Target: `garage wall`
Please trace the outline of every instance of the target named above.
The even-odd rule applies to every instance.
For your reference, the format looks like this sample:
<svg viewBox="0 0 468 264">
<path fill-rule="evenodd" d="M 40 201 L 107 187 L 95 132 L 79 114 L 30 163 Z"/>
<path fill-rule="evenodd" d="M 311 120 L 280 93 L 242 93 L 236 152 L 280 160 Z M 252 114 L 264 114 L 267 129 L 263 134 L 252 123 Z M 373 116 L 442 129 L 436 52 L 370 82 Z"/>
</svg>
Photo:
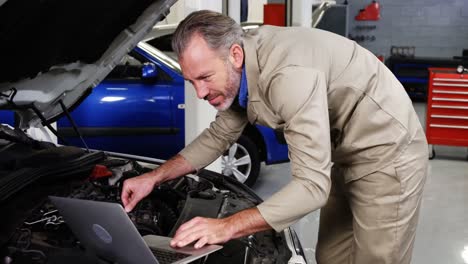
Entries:
<svg viewBox="0 0 468 264">
<path fill-rule="evenodd" d="M 170 9 L 169 15 L 162 21 L 158 23 L 159 25 L 172 24 L 177 24 L 182 20 L 189 14 L 195 11 L 205 9 L 212 10 L 220 12 L 222 11 L 222 1 L 218 0 L 178 0 Z"/>
<path fill-rule="evenodd" d="M 349 0 L 349 31 L 351 35 L 359 34 L 364 35 L 373 35 L 377 38 L 374 42 L 368 41 L 360 42 L 360 44 L 377 54 L 383 54 L 387 58 L 390 53 L 390 48 L 392 45 L 399 46 L 416 46 L 415 55 L 429 57 L 444 57 L 461 56 L 463 48 L 468 49 L 468 0 L 380 0 L 381 12 L 381 20 L 374 22 L 367 21 L 361 22 L 354 19 L 359 10 L 371 3 L 371 0 Z M 354 27 L 358 25 L 376 25 L 378 29 L 366 31 L 357 31 Z M 337 3 L 341 3 L 344 1 L 340 0 Z"/>
<path fill-rule="evenodd" d="M 247 21 L 252 22 L 263 22 L 263 5 L 267 3 L 267 0 L 248 0 L 248 17 Z"/>
</svg>

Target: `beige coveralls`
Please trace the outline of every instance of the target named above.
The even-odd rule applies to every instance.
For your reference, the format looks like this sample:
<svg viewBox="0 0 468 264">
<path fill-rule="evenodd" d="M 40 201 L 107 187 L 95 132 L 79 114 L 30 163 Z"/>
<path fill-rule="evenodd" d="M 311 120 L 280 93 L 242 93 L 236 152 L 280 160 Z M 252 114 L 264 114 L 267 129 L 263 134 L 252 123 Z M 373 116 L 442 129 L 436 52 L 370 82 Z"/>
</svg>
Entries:
<svg viewBox="0 0 468 264">
<path fill-rule="evenodd" d="M 293 180 L 258 207 L 260 213 L 275 230 L 281 231 L 312 211 L 322 208 L 316 258 L 319 263 L 410 263 L 423 187 L 427 171 L 427 143 L 420 123 L 404 88 L 389 70 L 371 53 L 350 40 L 328 32 L 314 29 L 263 26 L 259 29 L 248 33 L 244 40 L 245 63 L 248 86 L 248 104 L 246 113 L 230 109 L 218 113 L 215 121 L 194 141 L 179 153 L 198 170 L 217 158 L 238 138 L 247 122 L 265 125 L 278 130 L 283 130 L 288 146 Z"/>
</svg>

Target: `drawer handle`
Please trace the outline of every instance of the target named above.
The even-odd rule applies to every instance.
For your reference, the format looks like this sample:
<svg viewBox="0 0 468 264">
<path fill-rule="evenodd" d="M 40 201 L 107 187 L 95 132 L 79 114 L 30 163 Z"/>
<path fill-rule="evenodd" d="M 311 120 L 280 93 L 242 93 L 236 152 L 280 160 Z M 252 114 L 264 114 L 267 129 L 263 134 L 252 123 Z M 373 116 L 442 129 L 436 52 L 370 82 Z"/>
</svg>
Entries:
<svg viewBox="0 0 468 264">
<path fill-rule="evenodd" d="M 449 98 L 445 98 L 433 97 L 432 100 L 435 101 L 446 101 L 461 102 L 468 102 L 468 99 L 461 99 Z"/>
<path fill-rule="evenodd" d="M 454 91 L 449 91 L 437 90 L 433 90 L 433 93 L 451 94 L 457 94 L 468 95 L 468 92 Z"/>
<path fill-rule="evenodd" d="M 468 87 L 468 84 L 463 84 L 447 83 L 438 83 L 436 82 L 432 84 L 435 86 L 445 86 L 460 87 Z"/>
<path fill-rule="evenodd" d="M 457 119 L 468 119 L 468 116 L 458 116 L 442 115 L 431 115 L 432 118 L 442 118 Z"/>
<path fill-rule="evenodd" d="M 464 106 L 455 106 L 439 105 L 434 105 L 433 103 L 432 108 L 439 108 L 454 109 L 464 109 L 468 110 L 468 107 Z"/>
<path fill-rule="evenodd" d="M 430 127 L 445 128 L 449 128 L 464 129 L 468 129 L 468 126 L 462 126 L 448 125 L 434 124 L 430 124 Z"/>
<path fill-rule="evenodd" d="M 437 81 L 446 81 L 461 82 L 468 82 L 468 80 L 466 79 L 460 79 L 444 78 L 435 78 L 432 80 Z"/>
</svg>

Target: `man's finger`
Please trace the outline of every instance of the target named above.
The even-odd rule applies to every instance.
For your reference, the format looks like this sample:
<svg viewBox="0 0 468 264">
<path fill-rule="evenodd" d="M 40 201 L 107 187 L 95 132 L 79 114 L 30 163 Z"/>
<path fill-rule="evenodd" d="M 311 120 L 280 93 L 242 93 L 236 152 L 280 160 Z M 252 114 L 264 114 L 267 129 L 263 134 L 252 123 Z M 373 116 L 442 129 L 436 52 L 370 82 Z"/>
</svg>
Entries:
<svg viewBox="0 0 468 264">
<path fill-rule="evenodd" d="M 121 195 L 122 204 L 123 202 L 124 207 L 126 207 L 129 202 L 129 198 L 130 194 L 128 194 L 132 191 L 126 189 L 124 185 L 124 187 Z"/>
<path fill-rule="evenodd" d="M 183 247 L 201 238 L 203 234 L 202 231 L 196 231 L 187 235 L 182 239 L 177 242 L 177 247 Z"/>
<path fill-rule="evenodd" d="M 202 247 L 206 244 L 208 240 L 206 236 L 203 236 L 202 238 L 198 240 L 198 241 L 195 245 L 194 247 L 197 249 L 201 248 Z"/>
<path fill-rule="evenodd" d="M 170 245 L 173 247 L 177 247 L 179 242 L 183 240 L 190 232 L 191 234 L 191 230 L 183 231 L 182 231 L 179 229 L 178 229 L 175 234 L 172 240 L 171 241 Z"/>
<path fill-rule="evenodd" d="M 176 247 L 181 247 L 186 245 L 195 240 L 196 239 L 193 239 L 189 242 L 185 244 L 185 241 L 189 240 L 196 234 L 202 234 L 203 228 L 200 228 L 200 226 L 195 226 L 194 228 L 185 230 L 182 231 L 178 229 L 174 237 L 171 241 L 171 246 Z M 179 243 L 181 242 L 184 242 L 184 244 Z"/>
<path fill-rule="evenodd" d="M 134 194 L 130 197 L 129 202 L 125 207 L 125 210 L 127 213 L 133 210 L 133 209 L 139 201 L 141 199 Z"/>
</svg>

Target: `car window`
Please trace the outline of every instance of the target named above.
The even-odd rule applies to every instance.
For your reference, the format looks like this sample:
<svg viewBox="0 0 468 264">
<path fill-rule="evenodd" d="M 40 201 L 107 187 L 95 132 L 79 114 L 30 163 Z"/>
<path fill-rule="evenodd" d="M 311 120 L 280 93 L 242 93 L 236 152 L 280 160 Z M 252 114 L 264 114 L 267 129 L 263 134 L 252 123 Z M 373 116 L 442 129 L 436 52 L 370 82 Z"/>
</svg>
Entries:
<svg viewBox="0 0 468 264">
<path fill-rule="evenodd" d="M 124 56 L 120 63 L 116 66 L 108 76 L 107 78 L 110 79 L 140 79 L 143 65 L 142 63 L 131 56 L 129 55 L 125 55 L 127 56 Z"/>
<path fill-rule="evenodd" d="M 174 35 L 170 34 L 168 35 L 166 35 L 154 38 L 147 41 L 145 42 L 147 43 L 161 51 L 165 52 L 165 53 L 169 52 L 173 52 L 172 45 L 171 47 L 172 36 Z"/>
</svg>

